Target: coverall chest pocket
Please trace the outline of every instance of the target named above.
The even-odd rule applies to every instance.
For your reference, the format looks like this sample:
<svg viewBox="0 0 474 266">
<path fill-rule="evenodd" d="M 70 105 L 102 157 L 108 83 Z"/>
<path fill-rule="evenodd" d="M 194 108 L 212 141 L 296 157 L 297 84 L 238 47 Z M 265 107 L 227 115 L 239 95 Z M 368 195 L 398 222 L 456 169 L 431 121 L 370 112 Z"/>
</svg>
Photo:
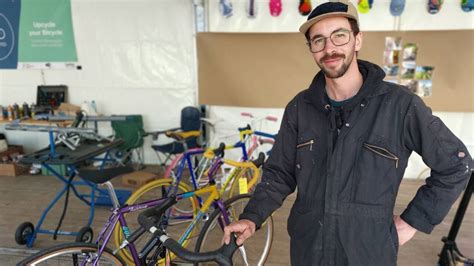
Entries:
<svg viewBox="0 0 474 266">
<path fill-rule="evenodd" d="M 310 175 L 313 167 L 316 162 L 316 158 L 319 142 L 317 137 L 313 136 L 314 137 L 299 138 L 302 139 L 296 146 L 296 158 L 295 171 L 296 177 L 298 182 L 303 181 L 300 179 L 308 179 L 306 177 Z"/>
<path fill-rule="evenodd" d="M 392 147 L 382 140 L 376 141 L 360 141 L 360 146 L 358 155 L 356 161 L 354 177 L 352 189 L 352 197 L 354 202 L 370 204 L 381 204 L 390 203 L 395 196 L 396 173 L 399 166 L 399 158 L 394 147 Z"/>
<path fill-rule="evenodd" d="M 299 138 L 300 140 L 296 146 L 295 177 L 297 181 L 297 189 L 302 205 L 311 206 L 315 200 L 324 195 L 318 192 L 318 188 L 320 188 L 321 178 L 319 178 L 320 166 L 321 145 L 319 137 L 312 136 L 305 138 Z"/>
</svg>

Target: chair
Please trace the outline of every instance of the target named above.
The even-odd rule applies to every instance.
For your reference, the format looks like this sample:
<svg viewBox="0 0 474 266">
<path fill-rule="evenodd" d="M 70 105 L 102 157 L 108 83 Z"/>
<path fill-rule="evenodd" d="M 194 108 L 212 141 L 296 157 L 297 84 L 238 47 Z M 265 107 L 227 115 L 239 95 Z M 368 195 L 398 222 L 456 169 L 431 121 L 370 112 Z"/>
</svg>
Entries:
<svg viewBox="0 0 474 266">
<path fill-rule="evenodd" d="M 200 147 L 198 139 L 201 135 L 201 113 L 199 108 L 189 106 L 182 109 L 181 114 L 181 127 L 162 131 L 150 132 L 148 134 L 153 136 L 153 140 L 157 140 L 159 136 L 163 134 L 174 139 L 173 142 L 161 145 L 152 145 L 152 147 L 157 154 L 160 165 L 165 166 L 167 162 L 175 156 L 189 149 Z M 161 160 L 160 153 L 161 153 L 165 156 L 165 160 Z"/>
<path fill-rule="evenodd" d="M 143 166 L 144 163 L 143 158 L 143 147 L 144 139 L 143 139 L 146 135 L 145 131 L 143 127 L 143 120 L 141 115 L 127 115 L 125 121 L 111 121 L 111 125 L 114 132 L 114 138 L 120 138 L 125 142 L 112 151 L 110 153 L 111 157 L 122 165 L 131 162 L 133 157 L 133 152 L 135 151 L 137 156 L 139 167 Z"/>
</svg>

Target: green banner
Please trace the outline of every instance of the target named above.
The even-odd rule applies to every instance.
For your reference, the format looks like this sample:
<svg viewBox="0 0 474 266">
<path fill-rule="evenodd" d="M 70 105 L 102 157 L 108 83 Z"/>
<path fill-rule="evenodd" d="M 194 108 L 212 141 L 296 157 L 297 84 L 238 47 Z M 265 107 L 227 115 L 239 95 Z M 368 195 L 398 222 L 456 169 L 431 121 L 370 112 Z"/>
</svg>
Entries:
<svg viewBox="0 0 474 266">
<path fill-rule="evenodd" d="M 70 0 L 22 0 L 21 5 L 19 40 L 19 51 L 18 60 L 20 64 L 25 63 L 38 63 L 71 62 L 77 62 L 77 56 L 73 31 Z"/>
</svg>

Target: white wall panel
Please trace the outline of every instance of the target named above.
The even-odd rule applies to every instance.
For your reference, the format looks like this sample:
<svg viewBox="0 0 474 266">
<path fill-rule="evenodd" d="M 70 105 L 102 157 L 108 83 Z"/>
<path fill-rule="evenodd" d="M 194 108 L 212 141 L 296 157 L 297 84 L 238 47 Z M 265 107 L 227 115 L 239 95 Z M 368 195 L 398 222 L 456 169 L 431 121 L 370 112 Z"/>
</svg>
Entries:
<svg viewBox="0 0 474 266">
<path fill-rule="evenodd" d="M 245 8 L 248 0 L 231 0 L 234 12 L 233 16 L 226 18 L 221 15 L 219 11 L 219 1 L 207 0 L 209 19 L 209 31 L 214 32 L 297 32 L 299 27 L 307 18 L 299 14 L 298 10 L 299 0 L 282 0 L 283 6 L 282 13 L 277 17 L 272 17 L 269 12 L 268 5 L 269 0 L 255 0 L 258 7 L 258 13 L 256 18 L 247 18 Z M 474 29 L 474 12 L 463 12 L 460 6 L 460 1 L 444 1 L 444 5 L 438 14 L 432 15 L 427 12 L 427 0 L 407 0 L 405 9 L 400 18 L 401 30 L 437 30 L 460 29 Z M 364 31 L 385 31 L 398 29 L 398 21 L 390 13 L 390 0 L 375 0 L 371 10 L 365 14 L 359 14 L 361 29 Z M 313 8 L 318 4 L 328 1 L 313 1 Z M 351 0 L 355 4 L 359 1 Z"/>
<path fill-rule="evenodd" d="M 406 9 L 401 18 L 401 30 L 445 30 L 468 29 L 474 29 L 474 11 L 466 12 L 462 11 L 460 3 L 462 1 L 453 0 L 449 1 L 445 1 L 439 13 L 435 14 L 429 14 L 426 10 L 426 0 L 408 0 Z"/>
<path fill-rule="evenodd" d="M 71 103 L 79 105 L 84 101 L 96 100 L 99 111 L 107 115 L 118 114 L 143 114 L 146 130 L 160 130 L 178 126 L 181 109 L 185 106 L 196 104 L 196 63 L 194 37 L 194 13 L 192 0 L 71 0 L 72 6 L 73 24 L 79 61 L 83 70 L 44 70 L 44 79 L 46 84 L 68 84 L 69 99 Z M 36 86 L 44 83 L 40 70 L 1 70 L 0 75 L 0 105 L 26 102 L 31 103 L 36 101 Z M 6 133 L 11 143 L 24 144 L 27 151 L 33 151 L 47 145 L 47 135 L 36 133 L 15 132 L 11 131 Z M 147 139 L 145 145 L 147 147 L 145 157 L 148 163 L 156 163 L 156 157 L 150 147 L 152 140 Z M 110 131 L 110 127 L 102 125 L 105 134 Z"/>
</svg>

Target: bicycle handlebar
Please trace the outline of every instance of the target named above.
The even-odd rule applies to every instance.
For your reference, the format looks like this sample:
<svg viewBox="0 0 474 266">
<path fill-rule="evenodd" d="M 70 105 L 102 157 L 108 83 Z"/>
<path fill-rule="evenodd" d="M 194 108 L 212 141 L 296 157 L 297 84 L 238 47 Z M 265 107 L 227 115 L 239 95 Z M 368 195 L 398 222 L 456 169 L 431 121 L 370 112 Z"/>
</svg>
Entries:
<svg viewBox="0 0 474 266">
<path fill-rule="evenodd" d="M 239 247 L 236 243 L 236 236 L 233 234 L 231 234 L 231 240 L 229 244 L 224 244 L 218 249 L 213 251 L 200 253 L 190 251 L 183 247 L 177 242 L 174 239 L 170 238 L 161 232 L 159 237 L 159 238 L 163 245 L 179 257 L 185 260 L 192 262 L 206 262 L 213 261 L 217 262 L 220 266 L 232 266 L 233 264 L 232 259 L 231 259 L 234 253 Z"/>
<path fill-rule="evenodd" d="M 233 233 L 229 245 L 225 244 L 216 250 L 208 252 L 201 252 L 203 253 L 189 251 L 176 241 L 168 236 L 161 230 L 158 227 L 161 219 L 167 209 L 177 202 L 175 197 L 170 197 L 162 204 L 153 208 L 148 209 L 140 213 L 138 217 L 138 221 L 141 226 L 145 230 L 150 232 L 163 243 L 164 246 L 182 259 L 192 262 L 201 262 L 214 261 L 223 266 L 232 266 L 233 264 L 231 258 L 239 246 L 236 243 L 236 237 Z"/>
<path fill-rule="evenodd" d="M 252 162 L 258 169 L 262 164 L 263 166 L 263 164 L 265 160 L 265 154 L 262 152 L 260 152 L 258 157 L 257 159 L 252 161 Z"/>
<path fill-rule="evenodd" d="M 274 116 L 266 116 L 265 119 L 269 121 L 276 122 L 278 121 L 278 118 Z"/>
<path fill-rule="evenodd" d="M 225 143 L 220 143 L 218 148 L 214 149 L 213 152 L 215 156 L 219 157 L 223 157 L 224 155 L 224 151 L 226 147 Z"/>
<path fill-rule="evenodd" d="M 251 130 L 251 127 L 248 123 L 246 127 L 239 127 L 238 130 L 240 132 L 248 130 Z"/>
<path fill-rule="evenodd" d="M 244 116 L 252 118 L 255 117 L 249 112 L 241 112 L 241 116 Z"/>
<path fill-rule="evenodd" d="M 278 121 L 278 118 L 276 116 L 268 115 L 264 117 L 258 118 L 260 117 L 255 117 L 252 113 L 248 112 L 241 112 L 241 116 L 253 118 L 256 118 L 260 120 L 260 119 L 264 120 L 263 119 L 274 122 Z"/>
</svg>

